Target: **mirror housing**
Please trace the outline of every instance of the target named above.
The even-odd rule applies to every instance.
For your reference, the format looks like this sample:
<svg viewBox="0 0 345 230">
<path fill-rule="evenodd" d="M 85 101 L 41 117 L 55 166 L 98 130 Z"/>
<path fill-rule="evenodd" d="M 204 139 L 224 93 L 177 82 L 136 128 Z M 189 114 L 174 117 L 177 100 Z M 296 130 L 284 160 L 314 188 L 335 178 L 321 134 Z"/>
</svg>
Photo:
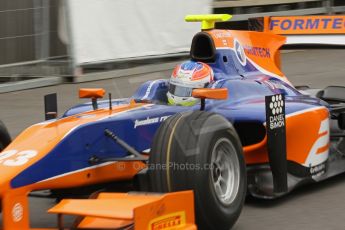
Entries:
<svg viewBox="0 0 345 230">
<path fill-rule="evenodd" d="M 192 95 L 193 97 L 201 99 L 201 105 L 200 109 L 202 112 L 205 108 L 205 99 L 206 99 L 224 100 L 228 98 L 228 89 L 226 88 L 214 88 L 216 89 L 208 88 L 201 88 L 199 89 L 195 89 L 192 91 Z"/>
<path fill-rule="evenodd" d="M 79 91 L 79 98 L 103 98 L 104 94 L 105 94 L 105 90 L 102 88 L 80 88 Z"/>
<path fill-rule="evenodd" d="M 228 98 L 228 89 L 226 88 L 217 88 L 213 89 L 209 88 L 202 88 L 198 89 L 194 89 L 192 93 L 192 96 L 196 98 L 205 99 L 209 99 L 224 100 Z"/>
<path fill-rule="evenodd" d="M 97 99 L 99 98 L 103 98 L 104 94 L 105 94 L 105 90 L 102 88 L 82 88 L 80 89 L 79 90 L 79 98 L 91 98 L 92 100 L 92 105 L 94 110 L 98 109 Z"/>
</svg>

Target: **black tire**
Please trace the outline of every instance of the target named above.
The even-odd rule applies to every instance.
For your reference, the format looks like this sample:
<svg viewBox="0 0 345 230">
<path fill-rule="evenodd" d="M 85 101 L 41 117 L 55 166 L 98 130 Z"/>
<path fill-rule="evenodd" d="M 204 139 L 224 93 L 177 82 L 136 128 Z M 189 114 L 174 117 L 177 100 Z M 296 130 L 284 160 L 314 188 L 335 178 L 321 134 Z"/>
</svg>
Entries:
<svg viewBox="0 0 345 230">
<path fill-rule="evenodd" d="M 5 126 L 3 122 L 1 120 L 0 123 L 0 151 L 1 151 L 7 147 L 10 143 L 11 142 L 11 138 L 8 131 Z"/>
<path fill-rule="evenodd" d="M 161 125 L 156 134 L 152 145 L 149 162 L 149 178 L 151 190 L 155 192 L 168 192 L 186 190 L 194 190 L 196 218 L 198 229 L 205 230 L 227 230 L 232 227 L 240 215 L 246 195 L 246 172 L 241 143 L 239 138 L 233 126 L 223 117 L 217 114 L 200 111 L 195 112 L 179 113 L 169 118 Z M 223 152 L 224 157 L 231 156 L 234 162 L 236 172 L 233 178 L 238 178 L 238 182 L 233 184 L 237 186 L 226 186 L 236 188 L 232 194 L 231 199 L 224 199 L 217 195 L 215 183 L 215 179 L 220 179 L 213 176 L 217 174 L 217 167 L 210 168 L 205 166 L 211 166 L 212 160 L 215 153 L 217 156 Z M 221 147 L 230 147 L 221 150 L 217 149 L 221 143 Z M 230 173 L 224 173 L 229 177 Z"/>
</svg>

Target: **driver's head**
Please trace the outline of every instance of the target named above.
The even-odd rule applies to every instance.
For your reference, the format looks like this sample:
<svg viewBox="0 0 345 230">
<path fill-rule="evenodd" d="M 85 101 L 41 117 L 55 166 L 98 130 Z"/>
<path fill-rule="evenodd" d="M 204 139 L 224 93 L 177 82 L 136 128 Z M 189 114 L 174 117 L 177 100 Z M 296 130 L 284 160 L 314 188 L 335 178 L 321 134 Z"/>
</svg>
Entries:
<svg viewBox="0 0 345 230">
<path fill-rule="evenodd" d="M 210 66 L 204 63 L 191 61 L 187 61 L 175 67 L 170 79 L 169 85 L 169 89 L 167 95 L 169 104 L 174 105 L 191 106 L 196 104 L 199 99 L 192 97 L 192 90 L 196 88 L 205 88 L 208 84 L 214 80 L 214 76 L 213 71 Z"/>
</svg>

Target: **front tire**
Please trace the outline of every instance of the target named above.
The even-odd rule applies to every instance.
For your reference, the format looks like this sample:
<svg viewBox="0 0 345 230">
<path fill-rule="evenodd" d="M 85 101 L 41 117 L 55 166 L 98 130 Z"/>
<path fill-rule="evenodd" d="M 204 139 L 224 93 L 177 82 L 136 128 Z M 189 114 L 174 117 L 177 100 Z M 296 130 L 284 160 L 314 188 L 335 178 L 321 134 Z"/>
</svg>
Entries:
<svg viewBox="0 0 345 230">
<path fill-rule="evenodd" d="M 152 145 L 149 162 L 149 173 L 151 190 L 155 192 L 169 192 L 185 190 L 193 190 L 195 197 L 195 206 L 198 229 L 219 230 L 227 230 L 231 228 L 238 218 L 242 209 L 245 197 L 246 189 L 246 172 L 241 143 L 233 126 L 223 117 L 217 114 L 200 111 L 184 113 L 176 114 L 165 121 L 160 127 L 157 132 Z"/>
</svg>

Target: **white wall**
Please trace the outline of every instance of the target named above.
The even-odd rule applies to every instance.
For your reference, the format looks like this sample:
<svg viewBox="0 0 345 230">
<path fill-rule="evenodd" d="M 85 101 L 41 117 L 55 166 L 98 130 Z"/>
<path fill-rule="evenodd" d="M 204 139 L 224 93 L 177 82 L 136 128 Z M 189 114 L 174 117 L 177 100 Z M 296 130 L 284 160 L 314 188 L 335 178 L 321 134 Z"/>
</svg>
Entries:
<svg viewBox="0 0 345 230">
<path fill-rule="evenodd" d="M 200 23 L 185 23 L 184 16 L 188 14 L 202 14 L 211 12 L 211 0 L 66 0 L 67 18 L 69 37 L 68 42 L 72 45 L 71 50 L 75 63 L 79 65 L 82 64 L 100 62 L 117 59 L 153 55 L 159 55 L 189 51 L 192 38 L 194 34 L 200 30 Z"/>
</svg>

